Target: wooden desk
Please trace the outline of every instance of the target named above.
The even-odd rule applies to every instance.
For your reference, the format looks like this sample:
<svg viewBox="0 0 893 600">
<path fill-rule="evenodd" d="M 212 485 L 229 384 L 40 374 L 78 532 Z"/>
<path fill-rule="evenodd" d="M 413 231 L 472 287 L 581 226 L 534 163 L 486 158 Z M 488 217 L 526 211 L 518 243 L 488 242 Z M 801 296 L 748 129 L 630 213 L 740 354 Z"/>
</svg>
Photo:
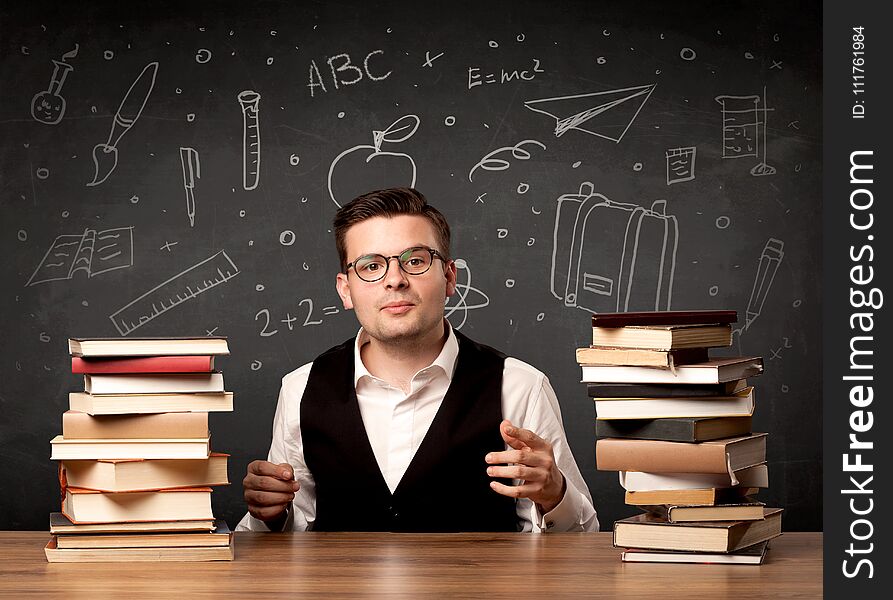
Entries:
<svg viewBox="0 0 893 600">
<path fill-rule="evenodd" d="M 200 597 L 219 599 L 282 596 L 293 598 L 324 595 L 434 598 L 451 597 L 513 597 L 523 600 L 558 597 L 654 598 L 735 598 L 820 598 L 822 594 L 822 533 L 787 533 L 773 541 L 763 566 L 632 564 L 620 563 L 620 551 L 611 546 L 611 534 L 385 534 L 349 533 L 235 534 L 235 562 L 199 563 L 46 563 L 43 547 L 50 537 L 47 532 L 0 532 L 0 597 L 12 592 L 15 597 L 63 597 L 67 600 L 104 598 L 175 597 L 184 600 Z"/>
</svg>

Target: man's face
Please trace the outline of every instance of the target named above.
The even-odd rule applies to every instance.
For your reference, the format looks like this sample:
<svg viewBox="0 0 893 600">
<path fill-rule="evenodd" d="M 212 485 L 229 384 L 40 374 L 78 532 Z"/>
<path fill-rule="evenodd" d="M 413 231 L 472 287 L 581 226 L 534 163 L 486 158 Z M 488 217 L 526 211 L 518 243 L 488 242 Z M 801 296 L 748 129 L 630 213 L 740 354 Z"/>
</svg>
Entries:
<svg viewBox="0 0 893 600">
<path fill-rule="evenodd" d="M 421 275 L 409 275 L 400 268 L 397 259 L 390 259 L 386 275 L 378 281 L 367 282 L 360 279 L 353 268 L 337 275 L 336 287 L 345 309 L 354 309 L 361 325 L 372 338 L 389 343 L 401 342 L 418 343 L 440 335 L 446 299 L 456 292 L 456 267 L 451 260 L 446 266 L 440 258 L 435 257 L 429 270 Z M 393 218 L 375 217 L 351 226 L 346 232 L 345 241 L 348 263 L 366 254 L 397 255 L 408 248 L 422 246 L 441 251 L 434 227 L 426 217 L 415 215 L 399 215 Z"/>
</svg>

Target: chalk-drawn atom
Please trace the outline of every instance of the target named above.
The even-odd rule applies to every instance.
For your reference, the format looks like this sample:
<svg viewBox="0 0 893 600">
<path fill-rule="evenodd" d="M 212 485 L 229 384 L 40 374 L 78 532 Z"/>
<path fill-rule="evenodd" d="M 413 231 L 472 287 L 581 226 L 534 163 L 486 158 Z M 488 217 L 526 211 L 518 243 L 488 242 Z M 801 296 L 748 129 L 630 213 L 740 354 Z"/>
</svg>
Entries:
<svg viewBox="0 0 893 600">
<path fill-rule="evenodd" d="M 63 212 L 62 210 L 61 216 L 64 218 L 68 218 L 70 214 L 68 210 L 64 210 Z"/>
<path fill-rule="evenodd" d="M 599 56 L 596 60 L 597 64 L 602 65 L 606 64 L 607 61 L 605 57 L 603 56 Z"/>
<path fill-rule="evenodd" d="M 498 44 L 496 41 L 492 40 L 489 41 L 489 46 L 492 48 L 498 48 Z"/>
<path fill-rule="evenodd" d="M 258 284 L 255 286 L 255 290 L 258 292 L 260 292 L 264 291 L 265 287 L 263 284 Z"/>
<path fill-rule="evenodd" d="M 525 35 L 522 33 L 516 37 L 516 40 L 519 42 L 523 42 L 525 39 Z"/>
<path fill-rule="evenodd" d="M 715 224 L 718 229 L 725 229 L 729 227 L 730 223 L 730 218 L 724 215 L 716 218 Z"/>
<path fill-rule="evenodd" d="M 680 51 L 680 58 L 687 61 L 693 61 L 696 57 L 696 52 L 692 48 L 688 47 L 683 47 Z"/>
<path fill-rule="evenodd" d="M 715 285 L 714 285 L 709 288 L 708 292 L 711 297 L 716 297 L 719 291 L 719 287 Z"/>
<path fill-rule="evenodd" d="M 47 168 L 41 167 L 36 170 L 36 176 L 40 179 L 44 180 L 48 178 L 49 176 L 49 171 Z"/>
<path fill-rule="evenodd" d="M 450 115 L 445 118 L 444 123 L 445 125 L 450 127 L 454 125 L 456 123 L 456 119 L 454 115 Z"/>
<path fill-rule="evenodd" d="M 131 196 L 130 201 L 132 204 L 135 204 L 139 202 L 139 196 L 134 194 L 135 195 Z"/>
<path fill-rule="evenodd" d="M 532 237 L 528 239 L 527 244 L 528 247 L 533 246 L 535 243 L 535 238 Z"/>
<path fill-rule="evenodd" d="M 27 241 L 27 234 L 26 230 L 22 229 L 19 229 L 17 233 L 17 239 L 22 242 Z"/>
<path fill-rule="evenodd" d="M 279 240 L 282 245 L 286 246 L 290 246 L 294 244 L 296 237 L 293 231 L 289 230 L 285 230 L 280 233 Z"/>
<path fill-rule="evenodd" d="M 254 371 L 259 371 L 262 367 L 262 362 L 258 360 L 254 360 L 251 364 L 251 370 Z"/>
<path fill-rule="evenodd" d="M 540 312 L 539 314 L 538 312 L 536 319 L 538 322 L 542 322 L 543 321 L 545 317 L 545 313 L 544 312 Z"/>
<path fill-rule="evenodd" d="M 794 301 L 792 305 L 794 308 L 798 308 L 802 304 L 802 300 L 798 299 Z"/>
<path fill-rule="evenodd" d="M 520 182 L 517 188 L 517 193 L 520 194 L 524 194 L 528 191 L 530 187 L 529 184 L 528 184 L 524 182 Z"/>
<path fill-rule="evenodd" d="M 195 118 L 195 113 L 188 113 L 187 116 L 187 122 L 194 122 Z"/>
<path fill-rule="evenodd" d="M 103 52 L 103 56 L 105 60 L 111 60 L 114 56 L 114 52 L 110 50 L 106 50 Z"/>
<path fill-rule="evenodd" d="M 293 166 L 298 166 L 300 160 L 299 156 L 295 154 L 291 154 L 289 160 L 290 165 Z"/>
<path fill-rule="evenodd" d="M 195 57 L 196 62 L 200 64 L 206 64 L 211 60 L 212 54 L 210 50 L 202 48 L 197 51 Z"/>
<path fill-rule="evenodd" d="M 643 167 L 643 164 L 640 162 L 636 162 L 633 166 L 633 170 L 637 172 L 641 171 Z"/>
<path fill-rule="evenodd" d="M 508 288 L 513 288 L 515 284 L 515 280 L 510 278 L 505 280 L 505 286 Z"/>
</svg>

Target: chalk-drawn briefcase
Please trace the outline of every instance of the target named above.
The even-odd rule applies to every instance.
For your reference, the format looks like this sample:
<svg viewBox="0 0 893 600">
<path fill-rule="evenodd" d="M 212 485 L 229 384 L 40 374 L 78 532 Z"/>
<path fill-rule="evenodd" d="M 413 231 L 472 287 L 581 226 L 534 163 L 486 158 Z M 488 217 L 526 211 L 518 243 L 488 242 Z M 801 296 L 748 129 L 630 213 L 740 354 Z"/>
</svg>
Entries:
<svg viewBox="0 0 893 600">
<path fill-rule="evenodd" d="M 558 199 L 553 240 L 551 279 L 551 293 L 567 305 L 594 312 L 653 310 L 668 310 L 671 303 L 676 251 L 678 242 L 678 226 L 675 216 L 666 214 L 666 200 L 657 200 L 648 208 L 633 204 L 615 202 L 595 192 L 592 182 L 582 182 L 579 194 L 565 194 Z"/>
</svg>

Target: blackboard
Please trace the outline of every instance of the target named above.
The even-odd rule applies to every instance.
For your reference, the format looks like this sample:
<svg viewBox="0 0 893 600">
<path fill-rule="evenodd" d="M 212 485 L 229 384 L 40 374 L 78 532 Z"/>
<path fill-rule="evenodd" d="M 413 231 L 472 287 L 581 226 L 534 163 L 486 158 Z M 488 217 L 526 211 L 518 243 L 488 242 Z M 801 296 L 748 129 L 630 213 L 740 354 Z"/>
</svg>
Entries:
<svg viewBox="0 0 893 600">
<path fill-rule="evenodd" d="M 574 360 L 574 348 L 589 343 L 591 311 L 724 308 L 740 312 L 732 353 L 764 356 L 767 371 L 756 382 L 755 431 L 769 431 L 770 487 L 760 498 L 785 509 L 786 530 L 821 530 L 821 237 L 820 6 L 749 2 L 714 4 L 549 2 L 465 3 L 259 2 L 122 6 L 84 2 L 69 7 L 0 9 L 0 158 L 3 356 L 0 360 L 0 529 L 44 529 L 59 500 L 49 442 L 59 432 L 68 394 L 83 385 L 70 371 L 66 338 L 103 336 L 227 335 L 233 353 L 220 363 L 228 389 L 235 393 L 235 412 L 211 415 L 212 447 L 231 454 L 231 486 L 214 491 L 215 511 L 233 526 L 245 511 L 240 484 L 248 461 L 266 456 L 280 377 L 357 332 L 357 321 L 340 304 L 333 285 L 338 265 L 330 227 L 334 211 L 355 194 L 387 185 L 415 185 L 452 224 L 461 291 L 447 307 L 454 328 L 543 369 L 558 393 L 570 443 L 605 527 L 630 513 L 615 474 L 594 471 L 594 412 Z M 176 290 L 199 281 L 207 285 L 186 300 L 171 302 Z"/>
</svg>

